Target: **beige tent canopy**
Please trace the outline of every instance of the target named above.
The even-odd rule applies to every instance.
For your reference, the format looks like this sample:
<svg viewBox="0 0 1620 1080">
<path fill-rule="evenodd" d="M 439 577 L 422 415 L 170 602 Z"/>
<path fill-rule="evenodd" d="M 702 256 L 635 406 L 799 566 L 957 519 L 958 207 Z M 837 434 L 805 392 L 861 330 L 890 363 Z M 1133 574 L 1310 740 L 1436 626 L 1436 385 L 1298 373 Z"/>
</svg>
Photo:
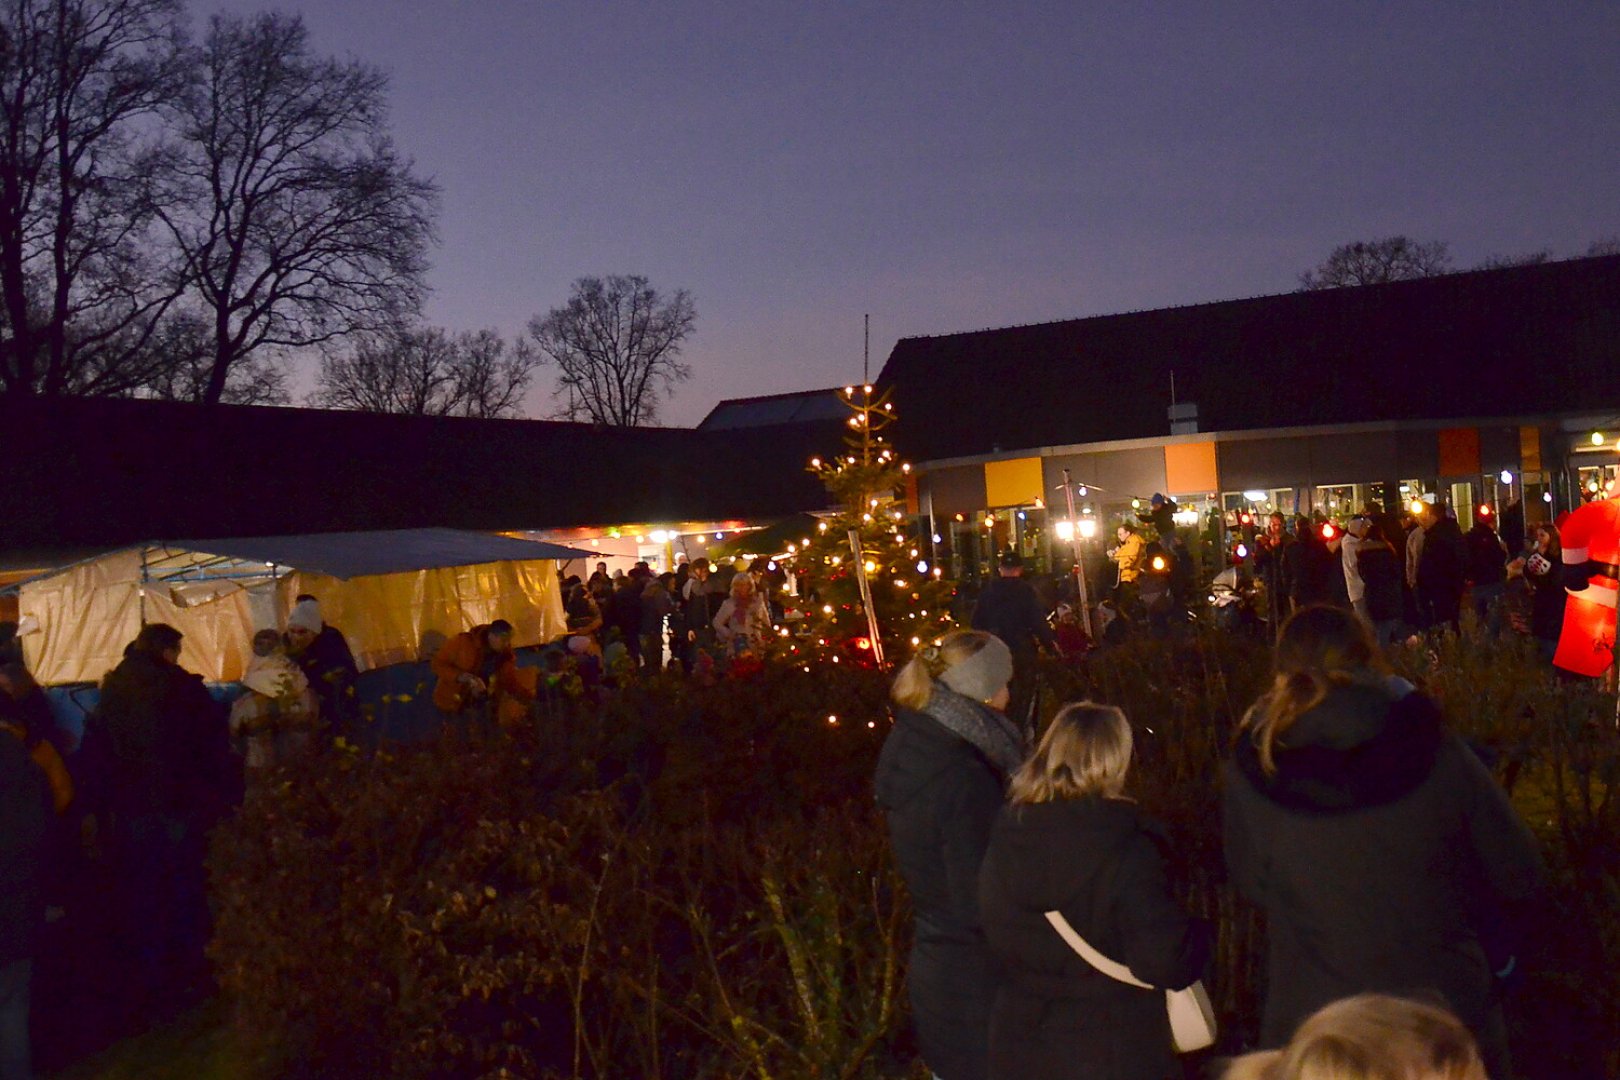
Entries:
<svg viewBox="0 0 1620 1080">
<path fill-rule="evenodd" d="M 47 684 L 98 680 L 117 663 L 143 623 L 168 623 L 186 635 L 181 664 L 211 680 L 228 681 L 241 677 L 255 629 L 282 628 L 296 596 L 307 593 L 318 597 L 326 621 L 345 633 L 361 670 L 417 658 L 442 638 L 501 617 L 512 623 L 518 646 L 548 642 L 565 634 L 565 618 L 556 570 L 560 560 L 588 557 L 589 553 L 553 544 L 450 529 L 406 530 L 163 542 L 118 549 L 19 583 L 19 614 L 25 627 L 36 627 L 22 637 L 26 659 L 37 680 Z"/>
</svg>

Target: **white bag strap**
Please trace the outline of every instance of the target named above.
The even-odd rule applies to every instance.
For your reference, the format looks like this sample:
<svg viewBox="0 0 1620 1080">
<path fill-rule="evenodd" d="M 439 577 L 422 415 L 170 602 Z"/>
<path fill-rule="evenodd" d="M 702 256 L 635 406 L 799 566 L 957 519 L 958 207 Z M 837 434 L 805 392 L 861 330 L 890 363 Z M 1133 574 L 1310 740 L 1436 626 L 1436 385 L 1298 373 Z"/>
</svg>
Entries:
<svg viewBox="0 0 1620 1080">
<path fill-rule="evenodd" d="M 1054 910 L 1045 912 L 1045 918 L 1076 954 L 1101 973 L 1119 982 L 1145 989 L 1157 989 L 1151 985 L 1136 978 L 1126 966 L 1105 957 L 1088 944 L 1074 929 L 1061 912 Z"/>
</svg>

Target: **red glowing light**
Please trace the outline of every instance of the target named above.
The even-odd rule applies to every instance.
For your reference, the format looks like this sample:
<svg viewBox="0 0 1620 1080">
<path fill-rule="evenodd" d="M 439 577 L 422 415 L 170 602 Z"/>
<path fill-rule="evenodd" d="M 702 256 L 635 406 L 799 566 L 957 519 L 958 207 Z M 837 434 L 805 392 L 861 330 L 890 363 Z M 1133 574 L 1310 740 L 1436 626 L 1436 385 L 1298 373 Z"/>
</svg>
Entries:
<svg viewBox="0 0 1620 1080">
<path fill-rule="evenodd" d="M 853 640 L 856 648 L 862 650 L 870 650 L 872 646 L 870 639 L 866 637 L 858 637 Z"/>
<path fill-rule="evenodd" d="M 1322 537 L 1326 540 L 1332 540 L 1336 534 L 1335 528 L 1330 524 L 1324 523 L 1321 528 Z"/>
</svg>

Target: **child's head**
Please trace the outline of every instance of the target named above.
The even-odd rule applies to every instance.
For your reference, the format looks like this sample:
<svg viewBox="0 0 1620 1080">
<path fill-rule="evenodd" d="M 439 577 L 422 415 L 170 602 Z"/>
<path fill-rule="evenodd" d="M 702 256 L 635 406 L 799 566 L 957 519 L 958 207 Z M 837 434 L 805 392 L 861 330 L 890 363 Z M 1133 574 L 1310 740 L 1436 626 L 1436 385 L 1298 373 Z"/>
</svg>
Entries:
<svg viewBox="0 0 1620 1080">
<path fill-rule="evenodd" d="M 1488 1080 L 1473 1037 L 1458 1019 L 1442 1007 L 1378 994 L 1364 994 L 1331 1003 L 1308 1018 L 1283 1050 L 1247 1055 L 1232 1062 L 1223 1080 Z"/>
</svg>

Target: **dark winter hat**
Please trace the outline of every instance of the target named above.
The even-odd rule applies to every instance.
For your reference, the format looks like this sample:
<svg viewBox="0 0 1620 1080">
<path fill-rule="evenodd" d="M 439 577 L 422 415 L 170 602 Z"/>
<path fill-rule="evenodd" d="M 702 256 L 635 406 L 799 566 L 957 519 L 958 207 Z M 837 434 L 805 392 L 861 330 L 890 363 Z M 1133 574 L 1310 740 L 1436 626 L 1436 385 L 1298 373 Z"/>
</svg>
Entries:
<svg viewBox="0 0 1620 1080">
<path fill-rule="evenodd" d="M 1024 561 L 1021 555 L 1015 550 L 1010 549 L 1003 552 L 999 559 L 999 565 L 1008 568 L 1020 568 L 1024 565 Z"/>
<path fill-rule="evenodd" d="M 1161 493 L 1154 493 L 1151 498 L 1150 502 L 1152 506 L 1156 508 L 1166 503 L 1166 497 Z"/>
</svg>

